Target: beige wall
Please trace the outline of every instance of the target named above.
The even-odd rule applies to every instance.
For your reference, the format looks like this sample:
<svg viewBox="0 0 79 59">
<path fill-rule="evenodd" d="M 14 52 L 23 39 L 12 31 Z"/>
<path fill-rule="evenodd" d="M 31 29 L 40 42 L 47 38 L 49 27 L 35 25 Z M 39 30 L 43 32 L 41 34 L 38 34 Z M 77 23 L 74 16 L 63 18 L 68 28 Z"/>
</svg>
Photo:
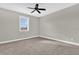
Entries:
<svg viewBox="0 0 79 59">
<path fill-rule="evenodd" d="M 40 36 L 38 35 L 43 36 L 44 36 L 57 39 L 65 41 L 79 43 L 79 5 L 75 5 L 77 6 L 72 6 L 72 7 L 61 10 L 51 14 L 47 16 L 41 18 L 37 18 L 32 16 L 25 15 L 20 13 L 15 12 L 6 10 L 4 9 L 0 9 L 0 42 L 2 41 L 6 41 L 13 40 L 21 38 L 26 38 L 36 36 Z M 28 32 L 20 32 L 19 29 L 19 16 L 21 15 L 28 16 L 30 19 L 30 28 Z"/>
<path fill-rule="evenodd" d="M 40 35 L 37 33 L 39 32 L 38 27 L 39 25 L 38 24 L 39 20 L 37 19 L 40 19 L 35 17 L 22 14 L 16 12 L 10 11 L 3 9 L 0 8 L 0 42 L 3 41 L 16 40 L 14 39 L 26 38 Z M 19 16 L 22 15 L 27 16 L 31 19 L 29 20 L 30 22 L 29 26 L 30 25 L 29 31 L 25 32 L 20 32 L 19 29 Z"/>
<path fill-rule="evenodd" d="M 40 36 L 44 36 L 57 39 L 65 41 L 79 43 L 79 5 L 75 5 L 77 6 L 74 6 L 61 10 L 51 14 L 47 16 L 41 18 L 40 21 Z"/>
</svg>

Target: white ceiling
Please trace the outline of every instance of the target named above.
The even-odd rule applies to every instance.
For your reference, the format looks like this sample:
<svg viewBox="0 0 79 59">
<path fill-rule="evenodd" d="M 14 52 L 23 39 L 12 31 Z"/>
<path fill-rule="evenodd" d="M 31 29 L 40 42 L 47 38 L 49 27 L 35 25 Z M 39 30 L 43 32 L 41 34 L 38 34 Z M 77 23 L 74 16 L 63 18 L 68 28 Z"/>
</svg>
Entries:
<svg viewBox="0 0 79 59">
<path fill-rule="evenodd" d="M 15 11 L 29 15 L 36 16 L 37 17 L 41 17 L 52 13 L 65 8 L 69 7 L 73 5 L 77 5 L 74 3 L 39 3 L 39 8 L 46 8 L 46 11 L 41 11 L 41 14 L 39 14 L 35 11 L 34 13 L 29 13 L 33 10 L 26 8 L 29 7 L 35 7 L 35 3 L 0 3 L 0 8 L 4 8 L 10 10 Z"/>
</svg>

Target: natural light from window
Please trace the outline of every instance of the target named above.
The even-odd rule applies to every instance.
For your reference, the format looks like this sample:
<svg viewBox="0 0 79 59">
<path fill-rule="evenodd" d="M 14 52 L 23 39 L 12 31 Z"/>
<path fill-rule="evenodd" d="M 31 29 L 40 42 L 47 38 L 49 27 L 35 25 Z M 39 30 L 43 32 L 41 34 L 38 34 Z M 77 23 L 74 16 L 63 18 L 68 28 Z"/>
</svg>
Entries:
<svg viewBox="0 0 79 59">
<path fill-rule="evenodd" d="M 25 16 L 20 16 L 20 25 L 19 23 L 20 27 L 20 31 L 29 31 L 29 18 Z"/>
</svg>

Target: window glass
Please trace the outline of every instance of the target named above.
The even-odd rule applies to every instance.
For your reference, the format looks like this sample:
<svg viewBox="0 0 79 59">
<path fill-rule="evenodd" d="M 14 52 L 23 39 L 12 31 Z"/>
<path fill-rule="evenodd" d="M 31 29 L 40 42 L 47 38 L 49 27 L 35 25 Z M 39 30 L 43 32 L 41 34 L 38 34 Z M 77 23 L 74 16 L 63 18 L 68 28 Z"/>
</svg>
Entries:
<svg viewBox="0 0 79 59">
<path fill-rule="evenodd" d="M 20 30 L 23 31 L 28 31 L 29 29 L 29 21 L 28 17 L 22 16 L 20 16 Z"/>
</svg>

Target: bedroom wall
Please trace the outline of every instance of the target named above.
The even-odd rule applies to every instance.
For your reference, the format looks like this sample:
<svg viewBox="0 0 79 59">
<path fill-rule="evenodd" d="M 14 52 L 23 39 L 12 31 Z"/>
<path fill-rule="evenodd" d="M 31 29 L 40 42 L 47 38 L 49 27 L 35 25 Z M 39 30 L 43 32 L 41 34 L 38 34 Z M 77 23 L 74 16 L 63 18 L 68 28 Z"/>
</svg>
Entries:
<svg viewBox="0 0 79 59">
<path fill-rule="evenodd" d="M 39 23 L 38 25 L 39 20 L 37 19 L 40 19 L 32 16 L 30 16 L 26 15 L 12 11 L 7 10 L 0 8 L 0 42 L 4 41 L 8 41 L 17 39 L 24 38 L 35 37 L 39 35 L 39 27 L 38 29 Z M 28 16 L 30 18 L 29 21 L 30 21 L 29 28 L 30 26 L 29 31 L 25 32 L 20 32 L 19 29 L 19 17 L 20 15 L 24 16 Z"/>
<path fill-rule="evenodd" d="M 45 37 L 53 38 L 56 39 L 69 42 L 79 43 L 79 4 L 65 9 L 64 9 L 51 14 L 41 18 L 40 21 L 40 36 Z"/>
</svg>

